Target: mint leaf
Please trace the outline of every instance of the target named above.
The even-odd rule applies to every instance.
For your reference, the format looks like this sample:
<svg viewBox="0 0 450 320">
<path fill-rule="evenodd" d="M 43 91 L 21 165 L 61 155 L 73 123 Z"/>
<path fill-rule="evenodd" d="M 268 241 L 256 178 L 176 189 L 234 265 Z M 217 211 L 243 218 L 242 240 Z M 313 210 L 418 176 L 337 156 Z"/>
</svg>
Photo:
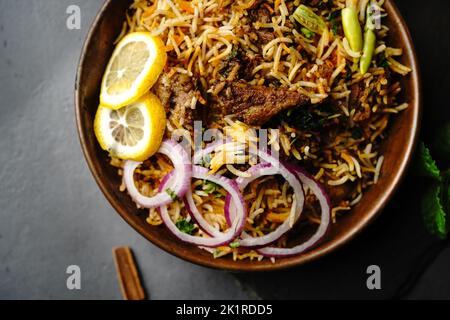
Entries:
<svg viewBox="0 0 450 320">
<path fill-rule="evenodd" d="M 182 232 L 187 234 L 192 235 L 194 230 L 196 229 L 195 225 L 191 223 L 184 219 L 183 219 L 176 222 L 176 227 Z"/>
<path fill-rule="evenodd" d="M 441 200 L 444 210 L 448 215 L 450 212 L 450 169 L 443 174 L 443 182 L 441 188 Z"/>
<path fill-rule="evenodd" d="M 422 198 L 421 209 L 422 214 L 425 225 L 429 232 L 440 237 L 440 238 L 445 239 L 448 234 L 448 230 L 446 220 L 446 214 L 443 207 L 441 200 L 441 185 L 437 183 L 433 183 L 426 191 Z"/>
<path fill-rule="evenodd" d="M 416 164 L 418 174 L 420 176 L 434 179 L 441 182 L 441 176 L 440 171 L 432 157 L 430 151 L 422 141 L 419 147 L 417 165 Z"/>
</svg>

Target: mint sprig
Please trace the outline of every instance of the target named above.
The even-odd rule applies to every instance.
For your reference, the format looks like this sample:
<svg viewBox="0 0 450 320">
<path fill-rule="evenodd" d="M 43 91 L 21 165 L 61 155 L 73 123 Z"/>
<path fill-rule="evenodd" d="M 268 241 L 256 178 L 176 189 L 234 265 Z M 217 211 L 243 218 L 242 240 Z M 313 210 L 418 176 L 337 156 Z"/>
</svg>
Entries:
<svg viewBox="0 0 450 320">
<path fill-rule="evenodd" d="M 436 163 L 432 157 L 430 151 L 422 141 L 419 146 L 418 171 L 418 175 L 423 177 L 428 178 L 434 179 L 441 182 L 441 173 Z"/>
<path fill-rule="evenodd" d="M 442 190 L 440 184 L 435 183 L 427 189 L 423 196 L 421 204 L 421 209 L 423 217 L 424 222 L 427 229 L 430 233 L 439 237 L 443 239 L 446 239 L 448 235 L 448 229 L 447 216 L 441 201 L 441 194 Z"/>
<path fill-rule="evenodd" d="M 425 190 L 421 200 L 421 212 L 425 226 L 430 233 L 443 239 L 447 239 L 450 229 L 450 169 L 444 172 L 440 170 L 430 151 L 424 143 L 420 143 L 416 165 L 416 173 L 425 179 Z M 447 134 L 440 133 L 437 140 L 442 140 L 439 154 L 442 159 L 450 159 L 450 154 L 447 154 L 450 150 L 441 146 L 446 145 L 450 139 L 450 130 L 444 130 Z M 434 142 L 439 144 L 439 141 Z"/>
</svg>

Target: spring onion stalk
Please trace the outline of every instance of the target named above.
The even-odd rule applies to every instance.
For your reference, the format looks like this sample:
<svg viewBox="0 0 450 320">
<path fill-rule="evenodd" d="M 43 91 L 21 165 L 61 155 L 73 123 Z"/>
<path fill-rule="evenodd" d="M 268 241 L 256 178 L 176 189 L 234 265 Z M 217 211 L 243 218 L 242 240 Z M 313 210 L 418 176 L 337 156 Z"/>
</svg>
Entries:
<svg viewBox="0 0 450 320">
<path fill-rule="evenodd" d="M 376 42 L 375 25 L 372 20 L 373 20 L 373 16 L 371 13 L 370 4 L 367 8 L 364 41 L 363 53 L 360 62 L 360 70 L 361 74 L 366 74 L 371 64 L 373 56 L 375 50 Z"/>
<path fill-rule="evenodd" d="M 363 37 L 361 27 L 359 23 L 358 13 L 357 12 L 356 5 L 357 1 L 349 1 L 347 7 L 342 10 L 342 21 L 344 33 L 346 38 L 349 43 L 351 49 L 356 52 L 360 52 L 363 48 Z"/>
<path fill-rule="evenodd" d="M 311 9 L 305 5 L 301 5 L 294 11 L 293 18 L 304 27 L 313 32 L 321 35 L 327 28 L 326 22 Z"/>
</svg>

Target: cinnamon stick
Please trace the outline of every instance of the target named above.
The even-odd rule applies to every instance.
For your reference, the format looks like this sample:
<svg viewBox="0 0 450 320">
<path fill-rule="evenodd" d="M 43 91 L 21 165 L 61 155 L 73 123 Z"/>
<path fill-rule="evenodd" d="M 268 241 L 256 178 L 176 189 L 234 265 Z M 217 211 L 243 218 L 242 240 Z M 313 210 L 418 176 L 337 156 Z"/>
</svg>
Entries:
<svg viewBox="0 0 450 320">
<path fill-rule="evenodd" d="M 142 286 L 139 275 L 138 271 L 132 251 L 129 247 L 118 247 L 113 249 L 113 253 L 116 269 L 121 290 L 124 300 L 145 300 L 146 298 L 145 292 Z"/>
</svg>

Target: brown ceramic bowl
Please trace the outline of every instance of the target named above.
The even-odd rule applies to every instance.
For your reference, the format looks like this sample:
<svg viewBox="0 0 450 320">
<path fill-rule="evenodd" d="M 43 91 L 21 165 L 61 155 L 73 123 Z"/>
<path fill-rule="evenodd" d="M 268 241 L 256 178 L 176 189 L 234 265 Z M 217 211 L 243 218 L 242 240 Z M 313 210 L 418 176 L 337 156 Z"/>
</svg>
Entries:
<svg viewBox="0 0 450 320">
<path fill-rule="evenodd" d="M 352 213 L 344 216 L 333 227 L 320 246 L 305 254 L 289 258 L 279 259 L 273 264 L 268 258 L 261 262 L 247 261 L 234 261 L 228 258 L 215 259 L 208 253 L 193 246 L 179 241 L 165 227 L 153 227 L 147 224 L 143 215 L 139 215 L 135 205 L 127 194 L 119 191 L 120 179 L 115 168 L 108 164 L 108 155 L 101 150 L 94 135 L 93 125 L 94 117 L 99 101 L 99 89 L 103 73 L 113 50 L 113 43 L 121 30 L 125 11 L 131 2 L 127 0 L 119 1 L 107 0 L 98 15 L 89 33 L 81 56 L 76 83 L 76 117 L 81 144 L 87 161 L 95 179 L 108 200 L 122 217 L 127 222 L 138 232 L 154 244 L 168 252 L 186 260 L 200 265 L 234 271 L 262 271 L 282 269 L 306 263 L 319 258 L 341 247 L 352 239 L 375 219 L 392 196 L 403 177 L 412 155 L 418 133 L 421 105 L 421 88 L 417 58 L 408 28 L 393 1 L 387 0 L 386 7 L 388 12 L 391 41 L 395 46 L 404 48 L 403 62 L 412 67 L 413 72 L 403 80 L 404 97 L 410 104 L 410 108 L 394 119 L 390 131 L 390 135 L 384 144 L 385 161 L 382 175 L 378 184 L 368 190 L 360 204 L 353 209 Z"/>
</svg>

